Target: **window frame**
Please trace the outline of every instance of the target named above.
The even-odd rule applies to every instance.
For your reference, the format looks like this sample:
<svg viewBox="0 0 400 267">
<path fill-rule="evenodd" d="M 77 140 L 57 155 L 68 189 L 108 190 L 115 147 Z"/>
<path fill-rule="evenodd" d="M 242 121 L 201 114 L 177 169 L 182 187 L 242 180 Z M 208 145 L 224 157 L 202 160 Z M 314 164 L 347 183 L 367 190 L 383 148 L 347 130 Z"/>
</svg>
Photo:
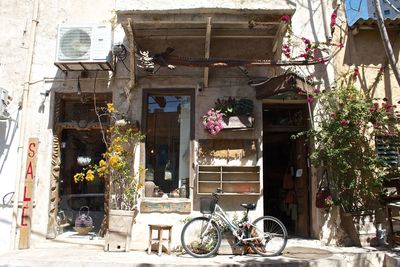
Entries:
<svg viewBox="0 0 400 267">
<path fill-rule="evenodd" d="M 142 104 L 142 108 L 141 129 L 142 133 L 146 135 L 147 131 L 147 115 L 148 105 L 147 100 L 149 95 L 172 96 L 183 96 L 187 95 L 191 97 L 190 110 L 191 121 L 190 122 L 190 141 L 194 140 L 195 131 L 194 126 L 195 128 L 194 120 L 195 122 L 195 89 L 191 88 L 184 88 L 180 89 L 170 88 L 164 88 L 162 89 L 143 89 Z"/>
</svg>

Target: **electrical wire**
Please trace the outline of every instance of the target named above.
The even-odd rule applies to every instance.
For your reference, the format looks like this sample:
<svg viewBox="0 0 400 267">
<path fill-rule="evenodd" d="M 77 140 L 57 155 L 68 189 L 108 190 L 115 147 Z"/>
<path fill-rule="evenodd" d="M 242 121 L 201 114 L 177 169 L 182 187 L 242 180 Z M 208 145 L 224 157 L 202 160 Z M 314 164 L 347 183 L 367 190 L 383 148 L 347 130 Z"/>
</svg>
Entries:
<svg viewBox="0 0 400 267">
<path fill-rule="evenodd" d="M 389 0 L 384 0 L 384 2 L 385 2 L 394 10 L 398 13 L 400 13 L 400 10 L 393 5 Z"/>
</svg>

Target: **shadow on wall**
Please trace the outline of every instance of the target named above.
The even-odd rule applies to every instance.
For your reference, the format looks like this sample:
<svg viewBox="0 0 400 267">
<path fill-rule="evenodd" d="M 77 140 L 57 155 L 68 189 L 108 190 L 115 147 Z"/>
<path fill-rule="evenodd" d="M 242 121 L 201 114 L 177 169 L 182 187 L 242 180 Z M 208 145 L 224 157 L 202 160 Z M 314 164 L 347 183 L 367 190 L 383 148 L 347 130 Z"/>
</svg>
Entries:
<svg viewBox="0 0 400 267">
<path fill-rule="evenodd" d="M 10 152 L 10 148 L 15 139 L 18 127 L 19 111 L 15 120 L 10 120 L 0 121 L 0 159 L 1 157 L 0 166 L 0 173 L 2 173 L 4 166 L 7 161 L 8 156 Z"/>
<path fill-rule="evenodd" d="M 379 31 L 380 30 L 373 28 L 375 29 L 359 29 L 357 34 L 353 34 L 352 31 L 349 32 L 348 39 L 345 50 L 344 61 L 343 63 L 349 65 L 379 65 L 385 63 L 386 59 L 386 56 Z M 397 33 L 391 29 L 388 29 L 388 33 L 393 49 L 396 60 L 397 61 L 399 53 L 400 45 L 398 33 Z"/>
</svg>

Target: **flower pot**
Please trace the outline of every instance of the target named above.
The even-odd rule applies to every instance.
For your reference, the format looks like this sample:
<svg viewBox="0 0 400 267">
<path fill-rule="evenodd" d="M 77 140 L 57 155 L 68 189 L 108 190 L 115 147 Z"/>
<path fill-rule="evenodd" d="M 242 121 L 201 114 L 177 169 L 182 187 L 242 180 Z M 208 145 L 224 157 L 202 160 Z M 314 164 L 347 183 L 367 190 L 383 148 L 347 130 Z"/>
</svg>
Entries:
<svg viewBox="0 0 400 267">
<path fill-rule="evenodd" d="M 114 210 L 110 209 L 109 212 L 109 217 L 108 230 L 106 236 L 105 245 L 104 250 L 109 252 L 124 251 L 129 251 L 130 247 L 130 243 L 132 231 L 132 227 L 135 222 L 135 219 L 139 211 L 136 209 L 132 211 L 118 210 Z"/>
<path fill-rule="evenodd" d="M 252 128 L 253 126 L 254 118 L 249 116 L 231 116 L 229 117 L 224 117 L 223 120 L 223 129 L 237 129 Z"/>
</svg>

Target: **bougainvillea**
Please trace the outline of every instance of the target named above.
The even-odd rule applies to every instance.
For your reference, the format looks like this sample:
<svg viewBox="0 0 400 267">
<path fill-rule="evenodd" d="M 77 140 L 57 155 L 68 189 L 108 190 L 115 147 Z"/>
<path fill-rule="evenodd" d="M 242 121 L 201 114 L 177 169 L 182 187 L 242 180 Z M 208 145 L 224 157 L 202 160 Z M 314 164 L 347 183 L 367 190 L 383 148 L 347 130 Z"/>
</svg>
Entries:
<svg viewBox="0 0 400 267">
<path fill-rule="evenodd" d="M 203 117 L 203 125 L 206 130 L 212 135 L 215 135 L 219 133 L 223 128 L 223 122 L 222 117 L 223 119 L 224 114 L 219 111 L 212 108 Z"/>
<path fill-rule="evenodd" d="M 373 145 L 377 136 L 399 136 L 399 130 L 397 126 L 399 121 L 397 106 L 389 104 L 388 98 L 373 98 L 356 87 L 355 83 L 354 74 L 359 72 L 355 70 L 342 80 L 336 89 L 328 90 L 313 95 L 314 101 L 318 101 L 318 107 L 314 116 L 316 123 L 316 127 L 306 132 L 315 143 L 315 148 L 310 156 L 315 166 L 327 169 L 330 174 L 330 183 L 334 202 L 348 212 L 369 209 L 381 192 L 383 179 L 388 172 L 387 166 L 383 160 L 379 158 Z"/>
</svg>

